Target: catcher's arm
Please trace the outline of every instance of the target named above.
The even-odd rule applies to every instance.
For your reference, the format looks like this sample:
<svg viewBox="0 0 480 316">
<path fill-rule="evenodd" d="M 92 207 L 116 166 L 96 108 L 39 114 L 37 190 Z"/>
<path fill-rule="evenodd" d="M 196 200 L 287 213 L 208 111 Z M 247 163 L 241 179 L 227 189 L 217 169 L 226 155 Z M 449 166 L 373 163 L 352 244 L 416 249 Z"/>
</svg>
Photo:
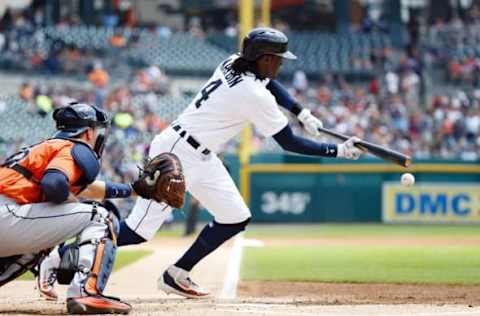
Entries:
<svg viewBox="0 0 480 316">
<path fill-rule="evenodd" d="M 112 198 L 126 198 L 131 196 L 134 197 L 138 195 L 134 192 L 129 184 L 117 183 L 101 181 L 102 180 L 96 180 L 77 196 L 83 198 L 90 200 L 103 201 L 101 200 Z"/>
</svg>

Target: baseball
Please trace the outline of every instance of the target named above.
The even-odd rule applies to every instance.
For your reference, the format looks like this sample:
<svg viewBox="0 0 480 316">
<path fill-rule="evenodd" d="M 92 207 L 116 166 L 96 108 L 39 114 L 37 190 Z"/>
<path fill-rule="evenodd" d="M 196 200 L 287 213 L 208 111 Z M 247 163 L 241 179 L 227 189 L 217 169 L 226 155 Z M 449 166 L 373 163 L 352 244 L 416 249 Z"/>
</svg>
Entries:
<svg viewBox="0 0 480 316">
<path fill-rule="evenodd" d="M 410 187 L 411 186 L 415 183 L 415 179 L 413 175 L 410 173 L 403 173 L 401 177 L 401 184 L 406 187 Z"/>
</svg>

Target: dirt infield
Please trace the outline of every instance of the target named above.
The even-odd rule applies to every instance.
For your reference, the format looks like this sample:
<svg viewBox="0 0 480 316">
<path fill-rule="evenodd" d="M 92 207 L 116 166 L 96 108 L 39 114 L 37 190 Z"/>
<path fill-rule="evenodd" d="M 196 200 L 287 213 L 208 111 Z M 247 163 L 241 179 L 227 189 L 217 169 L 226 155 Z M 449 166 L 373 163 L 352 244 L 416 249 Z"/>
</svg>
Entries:
<svg viewBox="0 0 480 316">
<path fill-rule="evenodd" d="M 131 315 L 155 315 L 212 316 L 223 315 L 248 316 L 261 315 L 284 316 L 325 316 L 329 315 L 338 316 L 370 316 L 374 315 L 391 316 L 408 316 L 412 315 L 433 316 L 480 315 L 480 307 L 457 304 L 431 303 L 435 301 L 442 303 L 442 299 L 435 299 L 426 295 L 429 304 L 419 304 L 421 298 L 411 299 L 409 303 L 403 304 L 410 299 L 401 294 L 398 301 L 393 300 L 397 291 L 409 290 L 409 287 L 399 288 L 382 298 L 381 294 L 375 291 L 387 290 L 387 287 L 381 287 L 374 290 L 374 295 L 370 296 L 366 293 L 360 295 L 355 291 L 363 289 L 344 285 L 332 286 L 332 284 L 325 284 L 323 290 L 318 292 L 319 295 L 310 297 L 309 293 L 295 296 L 288 292 L 288 296 L 276 297 L 257 296 L 253 298 L 242 297 L 232 300 L 211 299 L 203 300 L 188 300 L 174 297 L 166 298 L 157 292 L 152 294 L 149 298 L 128 295 L 121 296 L 127 300 L 134 306 Z M 0 302 L 0 315 L 66 315 L 64 301 L 54 302 L 43 301 L 33 294 L 31 281 L 17 282 L 14 297 L 6 298 L 2 291 Z M 305 284 L 300 288 L 289 285 L 282 288 L 293 290 L 305 290 Z M 463 301 L 467 298 L 452 296 L 448 299 L 454 302 Z M 367 303 L 379 297 L 381 302 L 372 305 Z M 423 293 L 417 289 L 413 289 L 414 294 Z M 265 285 L 258 288 L 267 290 Z M 23 295 L 19 295 L 19 291 L 23 291 Z M 283 291 L 275 291 L 277 295 Z M 473 298 L 474 294 L 466 296 Z M 476 298 L 478 302 L 478 289 Z"/>
<path fill-rule="evenodd" d="M 152 249 L 154 254 L 113 274 L 106 293 L 121 297 L 133 305 L 132 315 L 171 315 L 194 316 L 218 315 L 241 316 L 265 315 L 280 316 L 311 316 L 315 315 L 354 316 L 380 315 L 387 316 L 405 316 L 410 315 L 433 316 L 480 315 L 480 287 L 470 286 L 430 286 L 375 284 L 346 284 L 286 282 L 241 282 L 238 288 L 237 299 L 220 299 L 232 243 L 227 244 L 200 263 L 193 273 L 194 279 L 211 290 L 215 298 L 203 300 L 185 300 L 172 295 L 168 297 L 156 289 L 156 279 L 167 265 L 171 263 L 190 245 L 191 239 L 179 239 L 161 238 L 138 248 Z M 17 281 L 0 288 L 0 315 L 66 315 L 64 302 L 65 288 L 59 287 L 61 300 L 57 302 L 47 302 L 40 299 L 34 289 L 34 281 Z"/>
<path fill-rule="evenodd" d="M 282 298 L 288 300 L 293 300 L 299 303 L 324 305 L 335 304 L 341 305 L 358 304 L 422 304 L 443 305 L 450 304 L 455 305 L 476 306 L 480 306 L 480 287 L 476 286 L 422 285 L 384 284 L 359 284 L 292 282 L 242 282 L 239 287 L 239 297 L 259 297 Z"/>
</svg>

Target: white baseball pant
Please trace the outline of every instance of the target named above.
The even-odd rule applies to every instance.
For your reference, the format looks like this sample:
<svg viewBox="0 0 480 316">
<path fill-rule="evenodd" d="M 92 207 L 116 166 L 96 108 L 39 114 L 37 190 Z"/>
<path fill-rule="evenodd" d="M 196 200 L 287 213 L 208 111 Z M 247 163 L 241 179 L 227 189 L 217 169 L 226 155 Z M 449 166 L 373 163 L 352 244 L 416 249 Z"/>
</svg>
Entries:
<svg viewBox="0 0 480 316">
<path fill-rule="evenodd" d="M 151 144 L 149 156 L 153 157 L 163 152 L 172 152 L 178 156 L 184 169 L 187 190 L 213 215 L 216 222 L 224 224 L 233 224 L 242 222 L 251 217 L 251 212 L 245 203 L 236 186 L 222 162 L 215 153 L 203 154 L 205 147 L 199 146 L 196 150 L 187 140 L 190 135 L 186 132 L 180 137 L 182 130 L 177 132 L 170 126 L 155 137 Z M 141 198 L 137 198 L 134 208 L 126 220 L 128 227 L 147 240 L 152 239 L 172 210 L 168 205 Z"/>
</svg>

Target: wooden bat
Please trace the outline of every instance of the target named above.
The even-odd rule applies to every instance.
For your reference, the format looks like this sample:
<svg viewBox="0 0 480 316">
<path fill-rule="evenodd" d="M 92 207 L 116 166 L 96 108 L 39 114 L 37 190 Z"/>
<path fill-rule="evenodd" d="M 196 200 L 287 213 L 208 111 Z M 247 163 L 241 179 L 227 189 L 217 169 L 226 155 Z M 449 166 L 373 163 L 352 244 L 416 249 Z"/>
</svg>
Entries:
<svg viewBox="0 0 480 316">
<path fill-rule="evenodd" d="M 355 146 L 372 154 L 382 159 L 387 160 L 404 167 L 409 167 L 411 164 L 411 157 L 409 156 L 393 150 L 379 145 L 362 140 L 361 142 L 355 143 Z M 350 137 L 340 133 L 324 128 L 318 128 L 318 131 L 337 138 L 344 141 L 348 140 Z"/>
</svg>

